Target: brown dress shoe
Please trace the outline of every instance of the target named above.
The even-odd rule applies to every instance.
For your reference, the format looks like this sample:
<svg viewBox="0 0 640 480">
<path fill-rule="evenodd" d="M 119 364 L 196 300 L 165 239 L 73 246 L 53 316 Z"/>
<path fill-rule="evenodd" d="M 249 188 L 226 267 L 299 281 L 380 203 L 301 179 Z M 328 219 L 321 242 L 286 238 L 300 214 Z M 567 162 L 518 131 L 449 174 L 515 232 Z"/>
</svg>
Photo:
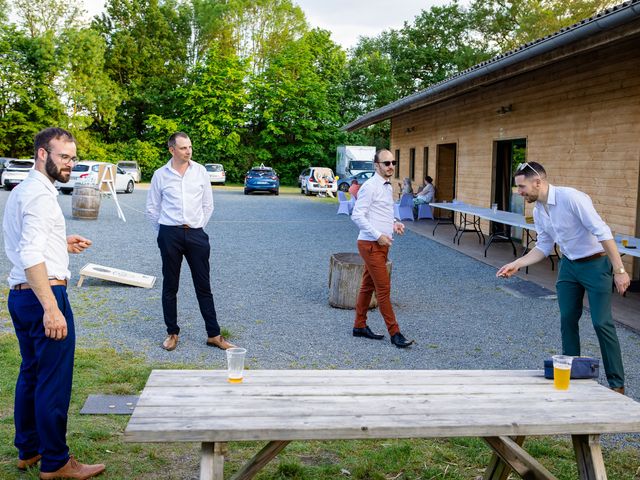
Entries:
<svg viewBox="0 0 640 480">
<path fill-rule="evenodd" d="M 162 344 L 162 348 L 168 351 L 172 351 L 176 349 L 178 341 L 178 335 L 176 334 L 169 334 Z"/>
<path fill-rule="evenodd" d="M 207 345 L 210 346 L 219 348 L 223 350 L 226 350 L 230 348 L 235 348 L 236 346 L 225 339 L 222 335 L 219 335 L 215 337 L 209 337 L 206 342 Z"/>
<path fill-rule="evenodd" d="M 60 469 L 54 472 L 40 472 L 40 479 L 46 480 L 47 479 L 74 479 L 85 480 L 97 476 L 105 470 L 105 464 L 88 465 L 79 463 L 71 454 L 69 461 Z"/>
<path fill-rule="evenodd" d="M 19 459 L 17 463 L 17 468 L 20 470 L 25 470 L 37 463 L 41 458 L 41 455 L 37 455 L 28 459 L 22 460 L 24 459 Z"/>
<path fill-rule="evenodd" d="M 625 388 L 623 387 L 614 387 L 610 389 L 613 390 L 615 392 L 619 393 L 623 395 L 625 394 Z"/>
</svg>

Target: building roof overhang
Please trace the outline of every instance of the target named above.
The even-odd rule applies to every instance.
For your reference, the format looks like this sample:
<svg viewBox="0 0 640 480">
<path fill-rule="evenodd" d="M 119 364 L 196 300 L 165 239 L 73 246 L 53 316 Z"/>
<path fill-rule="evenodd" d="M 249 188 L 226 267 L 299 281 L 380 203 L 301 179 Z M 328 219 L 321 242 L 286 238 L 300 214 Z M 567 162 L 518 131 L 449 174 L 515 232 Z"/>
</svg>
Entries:
<svg viewBox="0 0 640 480">
<path fill-rule="evenodd" d="M 534 70 L 584 52 L 640 34 L 640 0 L 630 0 L 626 2 L 603 11 L 591 17 L 550 35 L 526 44 L 474 66 L 427 88 L 368 113 L 345 125 L 342 129 L 349 132 L 364 128 L 404 113 L 443 101 L 529 71 Z"/>
</svg>

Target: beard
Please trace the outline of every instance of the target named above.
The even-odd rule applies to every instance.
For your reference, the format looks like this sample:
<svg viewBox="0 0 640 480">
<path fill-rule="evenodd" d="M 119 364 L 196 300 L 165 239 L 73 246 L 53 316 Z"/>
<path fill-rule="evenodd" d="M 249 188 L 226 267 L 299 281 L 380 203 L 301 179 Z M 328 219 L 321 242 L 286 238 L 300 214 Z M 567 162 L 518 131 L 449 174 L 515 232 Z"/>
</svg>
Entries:
<svg viewBox="0 0 640 480">
<path fill-rule="evenodd" d="M 48 153 L 45 167 L 46 173 L 52 178 L 62 183 L 66 183 L 69 181 L 71 170 L 71 168 L 58 168 L 53 160 Z"/>
</svg>

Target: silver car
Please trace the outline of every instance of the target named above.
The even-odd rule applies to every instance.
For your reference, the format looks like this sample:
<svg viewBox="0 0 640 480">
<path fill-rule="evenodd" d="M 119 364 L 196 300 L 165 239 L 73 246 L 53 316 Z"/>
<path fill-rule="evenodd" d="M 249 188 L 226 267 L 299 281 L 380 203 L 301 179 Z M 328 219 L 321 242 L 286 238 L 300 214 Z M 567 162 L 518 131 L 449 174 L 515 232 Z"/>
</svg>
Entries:
<svg viewBox="0 0 640 480">
<path fill-rule="evenodd" d="M 55 182 L 54 186 L 64 194 L 71 194 L 76 184 L 82 184 L 97 185 L 102 180 L 98 177 L 102 166 L 110 166 L 114 165 L 105 162 L 87 161 L 80 161 L 72 169 L 69 181 L 67 183 Z M 116 192 L 132 193 L 134 190 L 134 181 L 133 176 L 116 166 L 114 185 Z"/>
<path fill-rule="evenodd" d="M 211 185 L 212 184 L 220 184 L 224 185 L 226 181 L 226 172 L 221 164 L 208 163 L 204 165 L 209 175 Z"/>
<path fill-rule="evenodd" d="M 141 170 L 138 163 L 135 161 L 121 161 L 117 163 L 117 167 L 121 168 L 123 170 L 131 175 L 136 183 L 139 183 L 141 180 Z"/>
</svg>

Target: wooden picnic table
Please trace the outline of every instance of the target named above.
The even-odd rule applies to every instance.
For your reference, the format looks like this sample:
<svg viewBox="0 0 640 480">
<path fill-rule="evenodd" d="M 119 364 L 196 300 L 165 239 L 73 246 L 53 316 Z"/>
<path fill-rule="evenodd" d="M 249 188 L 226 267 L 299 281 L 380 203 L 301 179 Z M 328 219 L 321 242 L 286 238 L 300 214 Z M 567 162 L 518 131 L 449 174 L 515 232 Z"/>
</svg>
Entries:
<svg viewBox="0 0 640 480">
<path fill-rule="evenodd" d="M 495 452 L 483 478 L 487 480 L 506 479 L 512 469 L 526 479 L 551 479 L 555 478 L 521 446 L 526 436 L 568 434 L 572 436 L 580 479 L 603 480 L 607 478 L 599 441 L 600 434 L 640 432 L 640 404 L 591 380 L 572 380 L 569 391 L 554 390 L 552 381 L 545 379 L 541 370 L 248 370 L 242 384 L 228 384 L 226 370 L 153 370 L 124 432 L 127 442 L 202 442 L 201 480 L 222 480 L 227 441 L 269 441 L 267 445 L 233 476 L 232 480 L 251 479 L 292 440 L 314 440 L 457 437 L 481 437 Z"/>
</svg>

